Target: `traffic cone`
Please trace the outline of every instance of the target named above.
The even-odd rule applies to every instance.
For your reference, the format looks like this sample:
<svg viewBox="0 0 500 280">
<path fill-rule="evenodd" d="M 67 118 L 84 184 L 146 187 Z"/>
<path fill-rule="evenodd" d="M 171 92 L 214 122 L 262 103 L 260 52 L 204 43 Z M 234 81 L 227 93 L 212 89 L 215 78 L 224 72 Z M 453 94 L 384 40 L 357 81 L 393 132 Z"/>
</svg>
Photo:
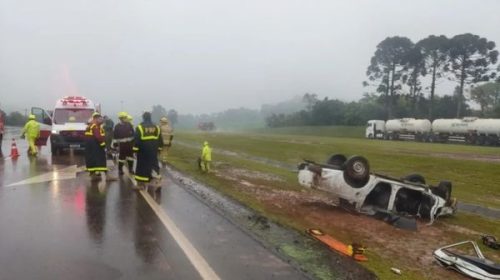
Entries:
<svg viewBox="0 0 500 280">
<path fill-rule="evenodd" d="M 15 141 L 14 137 L 12 140 L 13 141 L 11 147 L 11 155 L 10 153 L 11 158 L 15 158 L 19 157 L 19 154 Z"/>
</svg>

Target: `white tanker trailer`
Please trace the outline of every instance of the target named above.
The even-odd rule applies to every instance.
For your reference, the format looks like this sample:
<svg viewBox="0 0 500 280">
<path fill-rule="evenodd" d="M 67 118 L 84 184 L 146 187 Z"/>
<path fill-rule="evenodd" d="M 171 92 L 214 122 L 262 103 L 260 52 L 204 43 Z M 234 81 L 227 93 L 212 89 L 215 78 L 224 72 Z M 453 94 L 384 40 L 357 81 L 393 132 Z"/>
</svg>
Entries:
<svg viewBox="0 0 500 280">
<path fill-rule="evenodd" d="M 385 123 L 381 120 L 370 120 L 367 125 L 365 134 L 367 138 L 380 138 L 392 140 L 410 140 L 436 142 L 462 142 L 470 144 L 485 145 L 498 145 L 500 142 L 500 119 L 482 119 L 475 117 L 467 117 L 460 119 L 435 119 L 432 123 L 426 119 L 416 119 L 412 118 L 394 119 L 389 120 Z"/>
<path fill-rule="evenodd" d="M 464 142 L 469 144 L 488 145 L 497 145 L 500 134 L 500 119 L 481 119 L 474 117 L 468 117 L 461 119 L 435 119 L 432 124 L 433 135 L 430 141 L 443 142 Z"/>
<path fill-rule="evenodd" d="M 429 120 L 425 119 L 405 118 L 401 119 L 396 119 L 388 120 L 385 124 L 385 130 L 382 137 L 376 137 L 381 138 L 392 140 L 402 139 L 409 140 L 425 141 L 428 137 L 431 131 L 431 124 Z M 378 124 L 378 127 L 382 127 L 380 120 L 372 120 L 368 122 L 366 130 L 366 135 L 381 135 L 373 133 L 375 124 Z"/>
</svg>

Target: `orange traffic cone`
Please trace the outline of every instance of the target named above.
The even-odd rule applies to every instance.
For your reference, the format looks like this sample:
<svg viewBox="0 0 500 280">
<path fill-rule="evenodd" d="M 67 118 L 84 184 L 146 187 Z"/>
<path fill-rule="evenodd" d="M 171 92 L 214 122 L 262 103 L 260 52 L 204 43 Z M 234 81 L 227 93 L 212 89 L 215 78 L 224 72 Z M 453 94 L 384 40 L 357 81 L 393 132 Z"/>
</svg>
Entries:
<svg viewBox="0 0 500 280">
<path fill-rule="evenodd" d="M 15 158 L 19 157 L 19 154 L 15 141 L 14 137 L 12 140 L 13 141 L 11 147 L 11 155 L 10 153 L 11 158 Z"/>
</svg>

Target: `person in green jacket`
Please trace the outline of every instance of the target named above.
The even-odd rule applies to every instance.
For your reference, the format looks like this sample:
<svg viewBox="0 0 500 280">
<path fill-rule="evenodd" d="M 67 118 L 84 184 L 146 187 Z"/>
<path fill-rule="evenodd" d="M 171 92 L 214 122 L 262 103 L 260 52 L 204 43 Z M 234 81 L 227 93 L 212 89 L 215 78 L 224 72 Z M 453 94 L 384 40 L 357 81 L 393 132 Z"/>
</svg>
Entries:
<svg viewBox="0 0 500 280">
<path fill-rule="evenodd" d="M 39 123 L 35 121 L 35 115 L 31 114 L 30 113 L 28 122 L 25 125 L 22 131 L 21 139 L 22 138 L 26 138 L 28 142 L 29 145 L 28 154 L 33 156 L 37 156 L 38 152 L 37 148 L 35 144 L 36 139 L 40 136 L 40 127 Z"/>
<path fill-rule="evenodd" d="M 209 145 L 207 141 L 205 141 L 203 145 L 202 150 L 200 161 L 200 167 L 203 172 L 207 172 L 207 174 L 210 170 L 210 165 L 212 158 L 211 159 L 212 150 Z"/>
</svg>

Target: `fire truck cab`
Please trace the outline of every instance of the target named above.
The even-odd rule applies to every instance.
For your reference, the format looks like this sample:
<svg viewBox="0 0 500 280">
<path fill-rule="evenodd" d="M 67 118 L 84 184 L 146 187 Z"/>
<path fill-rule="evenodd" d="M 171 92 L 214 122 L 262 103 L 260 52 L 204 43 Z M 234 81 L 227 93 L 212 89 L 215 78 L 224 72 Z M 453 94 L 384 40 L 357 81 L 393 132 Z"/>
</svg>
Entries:
<svg viewBox="0 0 500 280">
<path fill-rule="evenodd" d="M 37 121 L 41 124 L 41 134 L 38 140 L 38 145 L 45 145 L 50 135 L 51 151 L 53 155 L 57 154 L 64 149 L 84 149 L 85 139 L 85 130 L 88 122 L 92 115 L 96 110 L 96 105 L 90 100 L 81 96 L 67 96 L 58 100 L 51 115 L 42 109 L 38 108 L 32 108 L 32 112 L 36 117 Z M 51 124 L 51 130 L 46 129 Z"/>
</svg>

